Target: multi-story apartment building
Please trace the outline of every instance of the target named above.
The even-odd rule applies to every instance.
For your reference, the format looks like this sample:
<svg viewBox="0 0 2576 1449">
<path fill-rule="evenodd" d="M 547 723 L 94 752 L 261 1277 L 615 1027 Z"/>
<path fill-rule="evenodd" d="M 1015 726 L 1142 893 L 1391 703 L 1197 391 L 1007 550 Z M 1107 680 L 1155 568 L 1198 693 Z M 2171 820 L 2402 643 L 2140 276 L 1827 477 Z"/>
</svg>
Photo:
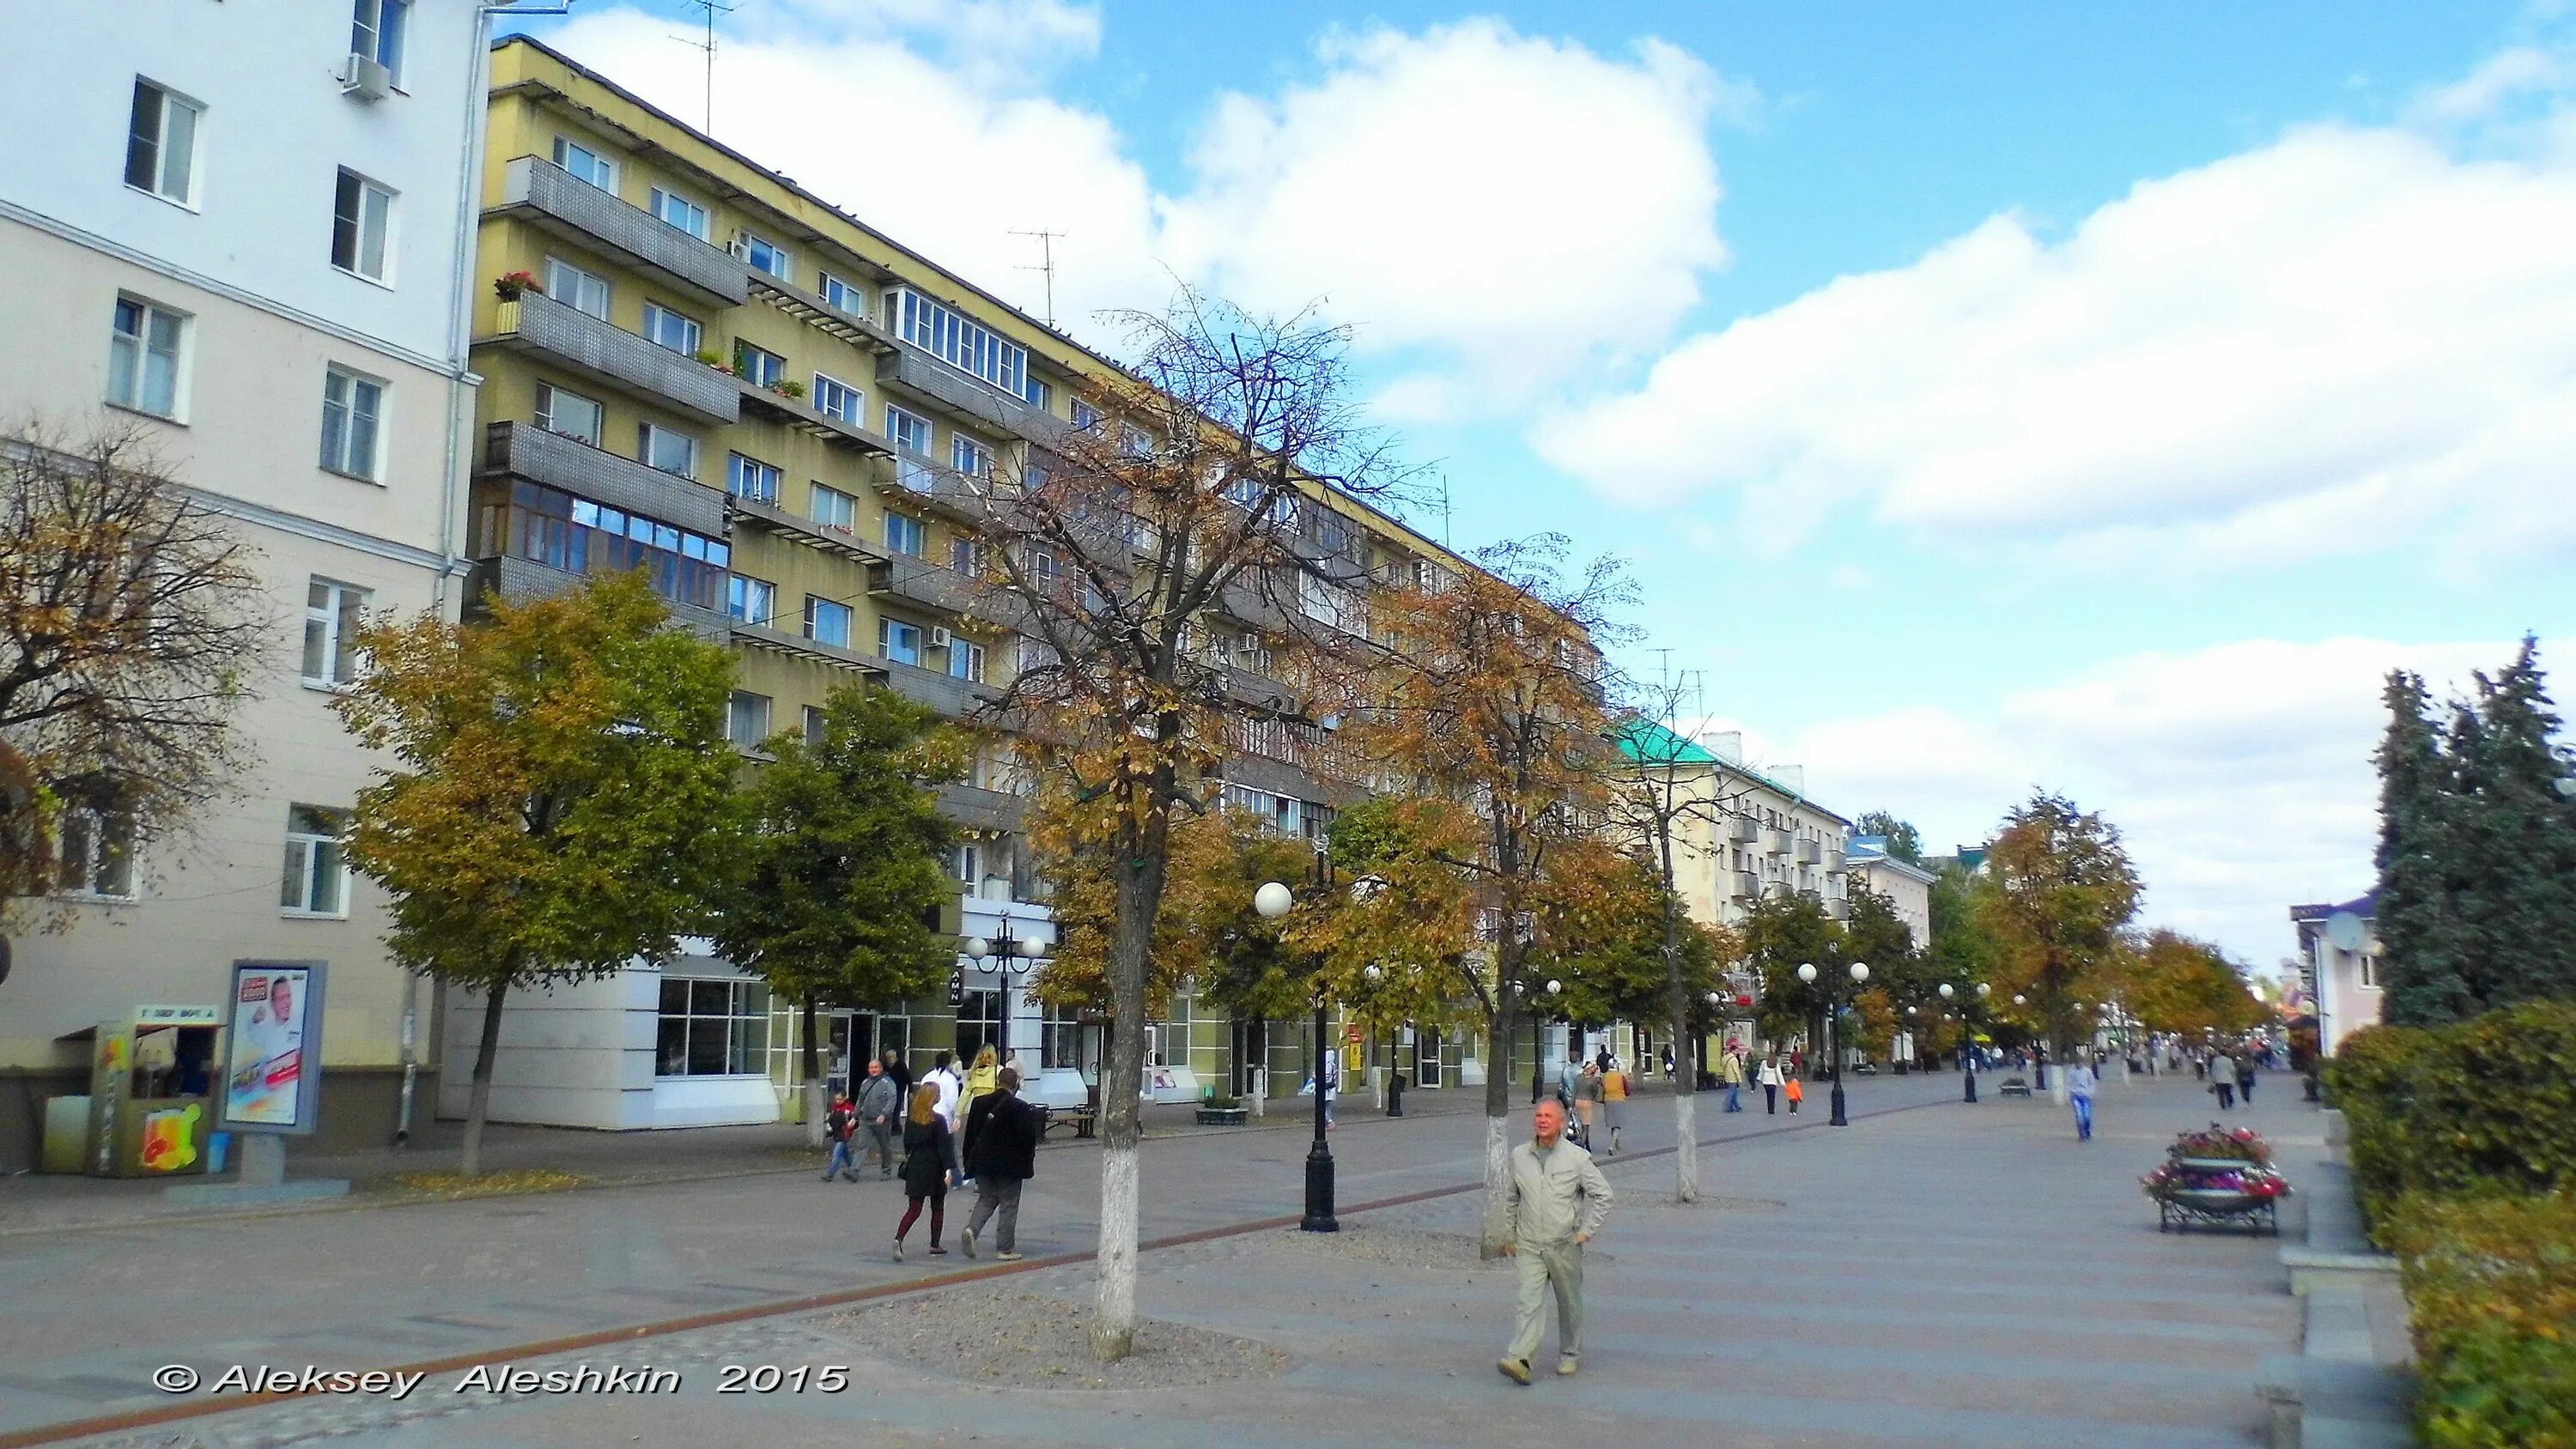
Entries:
<svg viewBox="0 0 2576 1449">
<path fill-rule="evenodd" d="M 1918 952 L 1928 945 L 1931 937 L 1930 890 L 1935 878 L 1934 872 L 1888 854 L 1884 836 L 1853 836 L 1847 843 L 1847 873 L 1851 884 L 1889 899 L 1897 916 L 1905 923 L 1913 946 Z"/>
<path fill-rule="evenodd" d="M 977 496 L 987 475 L 1015 477 L 1069 430 L 1099 421 L 1086 390 L 1116 365 L 564 55 L 521 36 L 494 48 L 481 206 L 473 353 L 482 387 L 468 546 L 478 587 L 508 594 L 561 587 L 585 572 L 643 566 L 681 619 L 734 647 L 740 662 L 732 738 L 749 755 L 776 731 L 800 727 L 840 684 L 890 688 L 962 718 L 1009 684 L 1023 645 L 983 581 L 996 539 Z M 774 1120 L 801 1058 L 798 1018 L 731 963 L 704 953 L 511 1002 L 494 1084 L 497 1119 L 623 1127 Z M 971 780 L 941 792 L 959 826 L 957 935 L 1018 947 L 966 956 L 948 995 L 884 1014 L 836 1012 L 820 1028 L 835 1075 L 870 1053 L 1002 1044 L 1034 1063 L 1090 1069 L 1101 1055 L 1098 1023 L 1047 1015 L 1028 990 L 1055 927 L 1021 832 L 1028 775 L 1006 736 L 990 735 Z M 1275 711 L 1236 727 L 1224 798 L 1291 833 L 1318 834 L 1355 791 L 1312 773 L 1315 732 L 1278 686 Z M 1237 1084 L 1266 1057 L 1267 1036 L 1182 994 L 1148 1048 L 1179 1094 L 1195 1080 Z M 1345 500 L 1309 512 L 1356 568 L 1382 574 L 1427 558 L 1464 566 L 1392 520 Z M 446 1105 L 460 1107 L 478 1013 L 461 1000 L 448 1015 Z M 1266 650 L 1257 618 L 1222 640 L 1239 685 L 1260 698 Z"/>
<path fill-rule="evenodd" d="M 128 5 L 13 5 L 8 21 L 9 81 L 0 94 L 0 323 L 0 415 L 68 430 L 131 429 L 249 546 L 266 589 L 270 645 L 241 663 L 255 697 L 237 716 L 253 766 L 191 831 L 127 855 L 110 820 L 65 835 L 82 846 L 71 930 L 19 941 L 15 971 L 0 989 L 0 1071 L 28 1096 L 87 1090 L 85 1038 L 101 1024 L 216 1017 L 235 959 L 327 962 L 331 969 L 320 1114 L 324 1141 L 382 1141 L 395 1129 L 408 1027 L 428 1001 L 384 955 L 382 901 L 343 867 L 336 837 L 370 766 L 327 707 L 354 667 L 348 633 L 362 610 L 454 614 L 461 592 L 464 449 L 473 411 L 460 301 L 485 45 L 472 0 L 318 0 L 289 7 L 144 0 Z M 0 1159 L 19 1166 L 33 1110 L 0 1106 Z M 207 1050 L 212 1029 L 188 1027 L 182 1065 Z"/>
</svg>

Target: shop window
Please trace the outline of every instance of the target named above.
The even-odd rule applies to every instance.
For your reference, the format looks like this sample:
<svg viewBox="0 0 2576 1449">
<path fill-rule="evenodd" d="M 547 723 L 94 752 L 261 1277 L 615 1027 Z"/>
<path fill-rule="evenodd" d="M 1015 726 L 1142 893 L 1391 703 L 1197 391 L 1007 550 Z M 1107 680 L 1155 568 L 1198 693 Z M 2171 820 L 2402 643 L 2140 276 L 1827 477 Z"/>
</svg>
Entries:
<svg viewBox="0 0 2576 1449">
<path fill-rule="evenodd" d="M 656 1075 L 664 1077 L 759 1075 L 765 1070 L 769 1020 L 769 989 L 763 982 L 665 978 L 660 985 Z"/>
</svg>

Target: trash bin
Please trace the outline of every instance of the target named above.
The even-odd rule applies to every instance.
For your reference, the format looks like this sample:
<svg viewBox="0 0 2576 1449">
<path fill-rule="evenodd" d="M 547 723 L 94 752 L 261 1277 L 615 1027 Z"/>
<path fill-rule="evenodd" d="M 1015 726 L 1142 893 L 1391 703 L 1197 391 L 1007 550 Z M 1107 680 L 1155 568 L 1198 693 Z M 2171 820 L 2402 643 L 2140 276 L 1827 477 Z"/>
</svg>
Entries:
<svg viewBox="0 0 2576 1449">
<path fill-rule="evenodd" d="M 1406 1078 L 1401 1072 L 1390 1075 L 1389 1082 L 1386 1115 L 1393 1117 L 1403 1117 L 1402 1095 L 1407 1083 Z"/>
</svg>

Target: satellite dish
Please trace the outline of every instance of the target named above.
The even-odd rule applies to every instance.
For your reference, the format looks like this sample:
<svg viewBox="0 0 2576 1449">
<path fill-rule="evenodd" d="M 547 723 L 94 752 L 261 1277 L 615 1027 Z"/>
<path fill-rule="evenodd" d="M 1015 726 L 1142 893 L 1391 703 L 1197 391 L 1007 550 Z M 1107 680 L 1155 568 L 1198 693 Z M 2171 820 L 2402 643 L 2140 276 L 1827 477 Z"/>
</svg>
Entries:
<svg viewBox="0 0 2576 1449">
<path fill-rule="evenodd" d="M 2328 942 L 2341 951 L 2356 952 L 2360 950 L 2368 934 L 2366 924 L 2360 916 L 2348 911 L 2339 911 L 2330 915 L 2325 922 L 2324 934 Z"/>
</svg>

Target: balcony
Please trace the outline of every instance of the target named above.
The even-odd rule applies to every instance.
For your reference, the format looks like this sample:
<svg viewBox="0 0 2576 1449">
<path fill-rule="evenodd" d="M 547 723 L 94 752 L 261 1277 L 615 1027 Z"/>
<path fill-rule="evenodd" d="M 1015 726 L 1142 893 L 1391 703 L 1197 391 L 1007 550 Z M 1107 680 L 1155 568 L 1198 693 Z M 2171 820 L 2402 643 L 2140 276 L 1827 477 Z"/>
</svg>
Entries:
<svg viewBox="0 0 2576 1449">
<path fill-rule="evenodd" d="M 1014 794 L 957 783 L 945 783 L 936 787 L 936 802 L 941 814 L 961 827 L 1001 832 L 1016 832 L 1021 828 L 1026 806 L 1022 798 Z"/>
<path fill-rule="evenodd" d="M 715 489 L 527 423 L 499 422 L 487 425 L 481 471 L 522 477 L 594 501 L 720 539 L 726 535 L 724 494 Z"/>
<path fill-rule="evenodd" d="M 844 646 L 833 645 L 782 630 L 769 623 L 757 624 L 736 620 L 731 623 L 732 642 L 740 645 L 788 657 L 819 663 L 883 681 L 889 670 L 887 662 L 871 654 Z"/>
<path fill-rule="evenodd" d="M 1747 816 L 1736 816 L 1729 819 L 1727 837 L 1730 842 L 1741 845 L 1752 844 L 1759 839 L 1761 832 L 1758 822 Z"/>
<path fill-rule="evenodd" d="M 1838 875 L 1846 872 L 1848 864 L 1847 853 L 1840 849 L 1828 849 L 1823 852 L 1822 866 L 1828 875 Z"/>
<path fill-rule="evenodd" d="M 1810 838 L 1802 838 L 1794 841 L 1794 859 L 1801 864 L 1818 864 L 1821 860 L 1821 847 L 1819 842 Z"/>
<path fill-rule="evenodd" d="M 514 603 L 573 592 L 587 582 L 585 576 L 516 556 L 502 555 L 476 560 L 471 567 L 466 592 L 468 600 L 493 595 Z M 673 619 L 701 637 L 725 643 L 737 627 L 725 614 L 665 598 L 661 599 Z"/>
<path fill-rule="evenodd" d="M 806 435 L 854 448 L 864 453 L 890 455 L 894 451 L 889 441 L 859 424 L 816 410 L 807 399 L 793 398 L 740 377 L 731 377 L 741 404 L 748 405 Z"/>
<path fill-rule="evenodd" d="M 990 479 L 970 477 L 911 454 L 895 452 L 889 465 L 882 465 L 875 475 L 879 492 L 887 498 L 935 512 L 978 529 L 992 522 L 995 513 L 994 500 L 1008 496 L 1011 485 Z"/>
<path fill-rule="evenodd" d="M 997 429 L 1045 447 L 1059 447 L 1071 426 L 973 376 L 951 367 L 915 345 L 899 342 L 879 359 L 878 380 L 881 386 L 892 388 L 953 414 L 969 416 Z"/>
<path fill-rule="evenodd" d="M 1791 852 L 1790 837 L 1782 830 L 1765 830 L 1762 834 L 1761 844 L 1764 853 L 1773 856 L 1786 856 Z"/>
<path fill-rule="evenodd" d="M 763 272 L 745 269 L 747 282 L 754 298 L 789 316 L 852 345 L 881 354 L 893 352 L 899 345 L 893 336 L 871 318 L 842 311 L 823 300 L 819 295 Z"/>
<path fill-rule="evenodd" d="M 887 557 L 883 551 L 866 542 L 850 530 L 823 524 L 785 511 L 773 503 L 734 495 L 726 503 L 737 524 L 747 522 L 776 536 L 859 563 L 875 563 Z"/>
<path fill-rule="evenodd" d="M 1731 898 L 1738 900 L 1753 900 L 1761 895 L 1761 886 L 1757 876 L 1749 872 L 1733 872 L 1732 878 Z"/>
<path fill-rule="evenodd" d="M 740 397 L 736 379 L 542 294 L 530 293 L 518 300 L 499 303 L 497 329 L 489 343 L 531 352 L 605 384 L 641 394 L 710 421 L 729 424 L 738 421 Z"/>
<path fill-rule="evenodd" d="M 505 164 L 501 202 L 489 214 L 512 216 L 585 247 L 610 252 L 703 305 L 738 306 L 747 299 L 746 267 L 729 253 L 665 223 L 607 191 L 584 182 L 540 157 L 520 156 Z"/>
<path fill-rule="evenodd" d="M 1000 698 L 1000 692 L 992 687 L 927 668 L 885 660 L 875 660 L 876 667 L 884 672 L 888 685 L 898 693 L 954 718 L 961 718 L 974 713 L 983 706 Z"/>
</svg>

